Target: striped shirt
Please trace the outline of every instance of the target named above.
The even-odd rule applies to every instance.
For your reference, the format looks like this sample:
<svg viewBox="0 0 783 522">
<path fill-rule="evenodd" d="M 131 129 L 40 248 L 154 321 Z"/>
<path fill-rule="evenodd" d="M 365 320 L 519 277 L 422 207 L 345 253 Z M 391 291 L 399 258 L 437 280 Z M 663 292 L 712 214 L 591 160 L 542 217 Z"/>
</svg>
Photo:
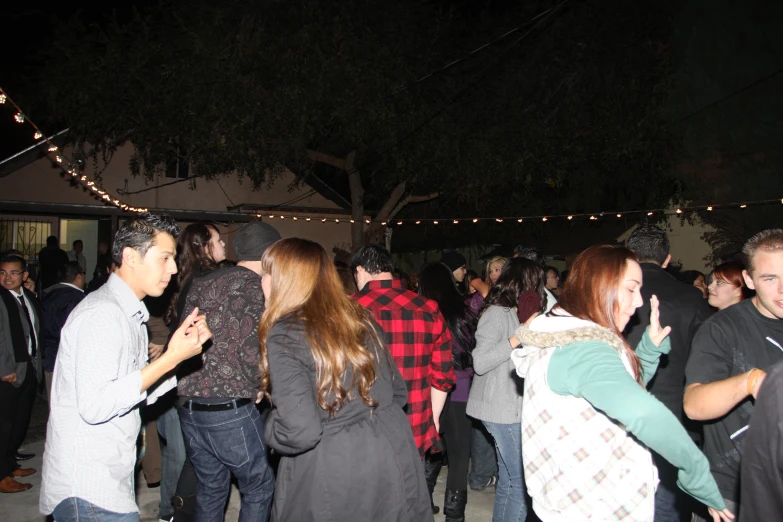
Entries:
<svg viewBox="0 0 783 522">
<path fill-rule="evenodd" d="M 63 328 L 53 378 L 50 409 L 43 463 L 43 476 L 39 506 L 41 514 L 49 514 L 66 498 L 77 497 L 110 511 L 121 513 L 138 512 L 134 487 L 134 470 L 136 459 L 136 442 L 140 429 L 140 418 L 137 405 L 146 398 L 149 403 L 176 385 L 175 379 L 166 381 L 148 395 L 141 391 L 141 369 L 148 364 L 148 338 L 144 324 L 149 316 L 147 309 L 125 282 L 117 275 L 111 275 L 107 283 L 98 290 L 90 294 L 74 309 Z"/>
</svg>

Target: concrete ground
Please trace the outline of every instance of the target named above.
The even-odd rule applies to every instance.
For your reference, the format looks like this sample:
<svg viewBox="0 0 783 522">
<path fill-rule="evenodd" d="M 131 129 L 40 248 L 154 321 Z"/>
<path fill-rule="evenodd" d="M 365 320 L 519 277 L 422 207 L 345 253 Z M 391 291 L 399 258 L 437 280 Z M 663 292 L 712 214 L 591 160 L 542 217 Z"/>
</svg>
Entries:
<svg viewBox="0 0 783 522">
<path fill-rule="evenodd" d="M 25 492 L 12 494 L 0 494 L 0 522 L 44 522 L 47 518 L 39 514 L 38 503 L 41 480 L 40 472 L 44 447 L 46 420 L 48 413 L 46 402 L 38 397 L 36 401 L 27 437 L 22 451 L 36 454 L 34 458 L 24 462 L 24 467 L 32 467 L 39 472 L 19 480 L 33 484 L 33 488 Z M 465 517 L 467 522 L 491 522 L 494 499 L 494 489 L 490 488 L 481 492 L 469 491 Z M 158 508 L 160 496 L 159 488 L 148 489 L 141 472 L 137 476 L 137 502 L 140 508 L 141 520 L 145 522 L 158 520 Z M 238 520 L 240 501 L 240 496 L 237 487 L 233 485 L 225 517 L 226 522 L 234 522 Z M 434 496 L 436 505 L 440 506 L 442 512 L 435 516 L 435 522 L 444 522 L 445 518 L 442 513 L 445 485 L 448 468 L 444 467 L 439 478 Z"/>
</svg>

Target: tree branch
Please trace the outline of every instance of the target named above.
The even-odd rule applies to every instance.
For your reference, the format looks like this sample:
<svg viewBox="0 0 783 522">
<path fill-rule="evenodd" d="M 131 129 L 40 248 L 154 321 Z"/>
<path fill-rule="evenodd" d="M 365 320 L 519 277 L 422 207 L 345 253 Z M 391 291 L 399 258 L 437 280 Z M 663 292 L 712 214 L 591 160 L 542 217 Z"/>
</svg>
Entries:
<svg viewBox="0 0 783 522">
<path fill-rule="evenodd" d="M 346 163 L 345 159 L 340 158 L 321 152 L 309 149 L 307 151 L 307 156 L 311 161 L 316 162 L 324 163 L 335 167 L 341 170 L 346 171 Z"/>
<path fill-rule="evenodd" d="M 397 204 L 396 206 L 388 216 L 387 220 L 391 220 L 407 205 L 411 203 L 415 203 L 428 201 L 437 198 L 440 194 L 437 192 L 428 195 L 418 196 L 409 195 Z"/>
</svg>

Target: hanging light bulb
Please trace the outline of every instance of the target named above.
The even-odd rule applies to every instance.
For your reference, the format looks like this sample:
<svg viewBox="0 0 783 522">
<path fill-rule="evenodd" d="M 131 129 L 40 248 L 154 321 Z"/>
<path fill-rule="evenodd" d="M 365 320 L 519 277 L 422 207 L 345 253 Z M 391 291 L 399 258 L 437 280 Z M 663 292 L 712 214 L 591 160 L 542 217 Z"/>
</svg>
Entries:
<svg viewBox="0 0 783 522">
<path fill-rule="evenodd" d="M 747 206 L 746 204 L 742 204 L 741 206 L 740 204 L 740 208 L 746 208 Z"/>
<path fill-rule="evenodd" d="M 544 222 L 548 221 L 548 218 L 547 217 L 543 217 L 542 220 Z"/>
<path fill-rule="evenodd" d="M 49 153 L 50 152 L 54 152 L 58 150 L 58 148 L 56 145 L 52 144 L 50 144 L 48 148 Z"/>
<path fill-rule="evenodd" d="M 276 217 L 273 215 L 269 215 L 269 217 L 270 219 Z"/>
<path fill-rule="evenodd" d="M 354 224 L 352 223 L 355 223 L 355 221 L 356 220 L 352 219 L 351 218 L 350 223 Z"/>
<path fill-rule="evenodd" d="M 618 218 L 621 218 L 622 215 L 619 213 L 617 215 Z"/>
<path fill-rule="evenodd" d="M 474 218 L 473 221 L 473 223 L 477 223 L 479 220 L 478 218 Z"/>
<path fill-rule="evenodd" d="M 647 213 L 648 216 L 652 216 L 653 214 L 653 212 L 651 211 Z"/>
<path fill-rule="evenodd" d="M 567 218 L 568 220 L 572 220 L 573 218 L 572 214 L 571 216 L 570 214 Z"/>
<path fill-rule="evenodd" d="M 280 215 L 280 219 L 283 220 L 285 219 L 285 216 L 284 215 Z"/>
<path fill-rule="evenodd" d="M 712 211 L 713 209 L 713 207 L 712 206 L 708 206 L 707 209 L 708 211 Z M 783 203 L 783 200 L 782 201 Z"/>
<path fill-rule="evenodd" d="M 43 137 L 42 133 L 40 131 L 36 131 L 34 134 L 34 139 L 39 139 Z"/>
<path fill-rule="evenodd" d="M 298 219 L 295 215 L 292 219 L 295 221 L 299 220 Z"/>
<path fill-rule="evenodd" d="M 422 221 L 418 220 L 414 223 L 417 225 L 421 223 L 421 222 Z"/>
<path fill-rule="evenodd" d="M 58 163 L 62 163 L 63 159 L 60 155 L 57 155 L 56 158 L 55 158 Z"/>
<path fill-rule="evenodd" d="M 677 214 L 681 214 L 682 212 L 682 210 L 678 208 L 676 211 Z"/>
<path fill-rule="evenodd" d="M 339 223 L 340 222 L 339 219 L 335 219 L 335 223 Z"/>
<path fill-rule="evenodd" d="M 455 219 L 454 221 L 453 219 L 453 224 L 458 224 L 459 222 L 459 221 Z"/>
<path fill-rule="evenodd" d="M 403 223 L 402 221 L 398 221 L 397 224 L 398 225 L 402 225 Z"/>
<path fill-rule="evenodd" d="M 0 94 L 0 104 L 5 104 L 7 100 L 7 96 L 5 94 L 1 93 Z"/>
<path fill-rule="evenodd" d="M 307 222 L 311 221 L 311 219 L 312 218 L 308 217 L 306 219 Z"/>
<path fill-rule="evenodd" d="M 436 220 L 434 220 L 433 223 L 434 225 L 438 225 L 438 221 Z"/>
<path fill-rule="evenodd" d="M 25 117 L 24 113 L 20 112 L 16 113 L 18 114 L 15 114 L 14 118 L 17 123 L 22 123 L 25 121 Z"/>
<path fill-rule="evenodd" d="M 385 221 L 381 223 L 382 226 L 386 226 L 387 223 Z"/>
<path fill-rule="evenodd" d="M 322 218 L 321 222 L 324 223 L 326 222 L 326 218 Z"/>
<path fill-rule="evenodd" d="M 496 218 L 496 222 L 500 223 L 503 222 L 503 219 L 499 218 Z"/>
<path fill-rule="evenodd" d="M 523 218 L 519 218 L 517 221 L 520 223 L 524 222 L 523 221 Z"/>
</svg>

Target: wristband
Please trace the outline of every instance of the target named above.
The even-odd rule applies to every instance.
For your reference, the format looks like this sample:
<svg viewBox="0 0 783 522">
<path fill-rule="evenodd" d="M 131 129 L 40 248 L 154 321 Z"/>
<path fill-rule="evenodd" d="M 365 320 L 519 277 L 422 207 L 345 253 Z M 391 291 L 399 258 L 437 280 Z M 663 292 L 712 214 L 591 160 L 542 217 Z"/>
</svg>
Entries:
<svg viewBox="0 0 783 522">
<path fill-rule="evenodd" d="M 750 371 L 748 378 L 747 383 L 747 389 L 748 395 L 752 395 L 752 391 L 755 381 L 758 377 L 758 375 L 763 371 L 757 368 Z"/>
</svg>

